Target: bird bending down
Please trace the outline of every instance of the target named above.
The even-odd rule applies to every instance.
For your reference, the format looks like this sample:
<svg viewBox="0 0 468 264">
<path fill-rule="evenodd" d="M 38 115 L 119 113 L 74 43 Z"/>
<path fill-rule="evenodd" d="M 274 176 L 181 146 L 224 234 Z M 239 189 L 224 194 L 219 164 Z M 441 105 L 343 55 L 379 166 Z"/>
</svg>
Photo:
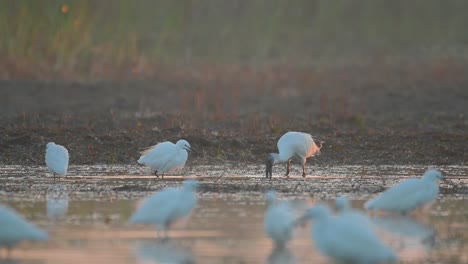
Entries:
<svg viewBox="0 0 468 264">
<path fill-rule="evenodd" d="M 68 150 L 64 147 L 53 142 L 49 142 L 46 146 L 45 162 L 50 171 L 53 173 L 54 180 L 55 182 L 55 174 L 66 176 L 68 167 L 69 159 L 69 155 Z"/>
<path fill-rule="evenodd" d="M 264 229 L 268 236 L 274 241 L 277 248 L 283 248 L 290 239 L 291 239 L 293 231 L 297 223 L 295 213 L 294 215 L 293 209 L 288 202 L 276 202 L 276 195 L 274 191 L 269 191 L 266 195 L 266 199 L 268 207 L 264 219 Z"/>
<path fill-rule="evenodd" d="M 154 194 L 147 198 L 131 217 L 129 221 L 132 224 L 142 223 L 143 224 L 155 224 L 157 227 L 157 235 L 160 236 L 160 232 L 162 232 L 163 237 L 167 238 L 167 232 L 173 222 L 190 214 L 197 202 L 197 197 L 195 192 L 198 185 L 197 180 L 186 180 L 181 188 L 171 188 L 173 187 L 166 188 L 161 191 Z"/>
<path fill-rule="evenodd" d="M 278 149 L 280 153 L 271 153 L 267 156 L 266 163 L 266 177 L 271 179 L 272 175 L 272 168 L 274 164 L 281 163 L 287 163 L 286 172 L 285 176 L 289 178 L 290 164 L 292 160 L 294 160 L 301 163 L 303 172 L 302 175 L 304 178 L 306 175 L 305 165 L 307 158 L 309 158 L 319 154 L 322 147 L 322 142 L 319 141 L 316 143 L 310 134 L 299 132 L 287 132 L 280 138 L 277 144 Z"/>
<path fill-rule="evenodd" d="M 388 189 L 376 197 L 365 203 L 364 207 L 368 210 L 380 210 L 405 214 L 411 211 L 419 208 L 433 201 L 437 198 L 439 192 L 438 181 L 443 180 L 443 176 L 439 171 L 431 169 L 425 172 L 422 178 L 413 178 L 403 181 L 389 189 Z"/>
<path fill-rule="evenodd" d="M 315 245 L 320 253 L 341 263 L 378 263 L 384 261 L 395 261 L 397 257 L 392 249 L 383 244 L 374 232 L 372 227 L 363 225 L 352 218 L 343 215 L 339 217 L 333 217 L 330 212 L 329 208 L 324 205 L 320 204 L 307 211 L 305 217 L 314 220 L 311 235 Z"/>
<path fill-rule="evenodd" d="M 11 249 L 18 243 L 25 240 L 36 241 L 43 241 L 48 240 L 48 234 L 41 230 L 37 227 L 26 220 L 12 209 L 0 204 L 0 247 L 5 247 L 8 252 L 8 257 Z"/>
<path fill-rule="evenodd" d="M 163 179 L 165 173 L 173 169 L 182 168 L 185 164 L 187 160 L 188 156 L 188 151 L 192 151 L 190 144 L 185 140 L 181 139 L 175 144 L 169 141 L 163 142 L 151 147 L 146 150 L 142 152 L 142 156 L 139 158 L 138 163 L 142 165 L 146 165 L 150 167 L 155 170 L 155 176 L 159 177 L 158 173 L 161 173 L 162 179 Z"/>
</svg>

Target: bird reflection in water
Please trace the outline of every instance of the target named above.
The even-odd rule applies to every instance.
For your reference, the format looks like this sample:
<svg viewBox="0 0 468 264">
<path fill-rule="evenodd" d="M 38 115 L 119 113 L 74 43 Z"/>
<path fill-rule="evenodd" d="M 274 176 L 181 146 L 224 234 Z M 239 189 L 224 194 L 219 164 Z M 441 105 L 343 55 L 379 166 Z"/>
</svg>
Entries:
<svg viewBox="0 0 468 264">
<path fill-rule="evenodd" d="M 173 240 L 169 239 L 162 240 L 158 239 L 154 240 L 140 241 L 135 248 L 135 254 L 138 263 L 154 263 L 177 264 L 189 264 L 196 263 L 195 258 L 192 251 L 190 247 L 180 244 Z"/>
</svg>

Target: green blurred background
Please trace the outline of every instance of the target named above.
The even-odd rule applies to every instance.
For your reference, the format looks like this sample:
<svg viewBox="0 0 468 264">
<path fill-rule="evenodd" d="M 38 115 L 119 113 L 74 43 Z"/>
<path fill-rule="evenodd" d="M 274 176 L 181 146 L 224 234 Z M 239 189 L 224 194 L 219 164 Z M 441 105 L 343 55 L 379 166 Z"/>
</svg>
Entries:
<svg viewBox="0 0 468 264">
<path fill-rule="evenodd" d="M 307 65 L 321 66 L 382 60 L 389 61 L 414 60 L 427 62 L 447 58 L 464 61 L 467 57 L 468 31 L 468 1 L 460 0 L 363 0 L 359 1 L 339 0 L 166 0 L 81 0 L 77 1 L 53 0 L 5 0 L 0 2 L 0 77 L 5 79 L 24 78 L 40 79 L 69 78 L 136 78 L 149 75 L 164 65 L 178 66 L 247 64 L 255 66 L 268 64 Z"/>
</svg>

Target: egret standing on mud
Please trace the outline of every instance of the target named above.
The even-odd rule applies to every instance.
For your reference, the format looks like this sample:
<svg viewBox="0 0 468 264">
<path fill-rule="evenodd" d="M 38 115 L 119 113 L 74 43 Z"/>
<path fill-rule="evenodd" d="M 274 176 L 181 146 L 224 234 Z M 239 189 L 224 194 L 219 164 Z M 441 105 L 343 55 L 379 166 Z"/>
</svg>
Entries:
<svg viewBox="0 0 468 264">
<path fill-rule="evenodd" d="M 265 214 L 264 223 L 264 228 L 269 237 L 274 241 L 277 248 L 281 248 L 285 247 L 286 243 L 291 239 L 294 229 L 296 225 L 296 218 L 292 208 L 287 202 L 276 203 L 276 195 L 274 191 L 268 191 L 266 195 L 266 199 L 268 207 Z"/>
<path fill-rule="evenodd" d="M 41 230 L 39 228 L 25 220 L 25 219 L 13 210 L 0 204 L 0 247 L 5 247 L 7 250 L 9 255 L 11 248 L 15 246 L 18 243 L 25 240 L 36 241 L 43 241 L 48 240 L 48 234 Z"/>
<path fill-rule="evenodd" d="M 358 222 L 354 218 L 344 215 L 337 217 L 332 216 L 328 207 L 322 204 L 320 204 L 307 211 L 305 218 L 314 220 L 312 228 L 312 238 L 316 247 L 320 253 L 333 259 L 339 263 L 378 263 L 386 261 L 395 261 L 397 257 L 392 249 L 382 243 L 373 230 L 371 226 L 366 226 Z"/>
<path fill-rule="evenodd" d="M 54 180 L 55 182 L 55 174 L 66 176 L 68 167 L 69 159 L 69 155 L 68 151 L 64 146 L 58 145 L 53 142 L 49 142 L 46 146 L 45 162 L 50 171 L 53 173 Z"/>
<path fill-rule="evenodd" d="M 179 219 L 189 215 L 196 205 L 197 201 L 197 196 L 195 192 L 198 185 L 197 180 L 186 180 L 181 188 L 167 188 L 148 197 L 130 218 L 129 222 L 132 224 L 142 223 L 143 224 L 156 224 L 158 237 L 162 231 L 164 237 L 167 237 L 167 231 L 172 223 Z"/>
<path fill-rule="evenodd" d="M 304 178 L 306 175 L 305 165 L 307 158 L 313 157 L 314 155 L 318 155 L 322 146 L 322 142 L 316 142 L 319 144 L 318 146 L 310 134 L 299 132 L 287 132 L 280 138 L 277 144 L 278 149 L 280 153 L 271 153 L 267 156 L 266 163 L 266 177 L 271 179 L 272 175 L 272 169 L 274 164 L 281 163 L 287 163 L 287 167 L 285 176 L 289 178 L 289 174 L 291 159 L 301 163 L 303 172 L 302 175 Z"/>
<path fill-rule="evenodd" d="M 433 201 L 437 198 L 439 192 L 438 181 L 443 180 L 443 176 L 439 171 L 431 169 L 425 172 L 422 178 L 413 178 L 403 181 L 382 193 L 378 196 L 366 202 L 364 207 L 368 210 L 380 210 L 392 212 L 397 212 L 402 214 L 406 214 L 411 211 L 419 208 Z"/>
<path fill-rule="evenodd" d="M 160 172 L 163 179 L 164 173 L 174 169 L 182 168 L 185 164 L 187 160 L 188 156 L 188 151 L 192 151 L 190 144 L 185 140 L 181 139 L 175 144 L 169 141 L 163 142 L 151 147 L 146 150 L 142 152 L 142 156 L 139 158 L 138 163 L 144 165 L 148 166 L 155 170 L 155 176 L 159 178 L 158 172 Z"/>
</svg>

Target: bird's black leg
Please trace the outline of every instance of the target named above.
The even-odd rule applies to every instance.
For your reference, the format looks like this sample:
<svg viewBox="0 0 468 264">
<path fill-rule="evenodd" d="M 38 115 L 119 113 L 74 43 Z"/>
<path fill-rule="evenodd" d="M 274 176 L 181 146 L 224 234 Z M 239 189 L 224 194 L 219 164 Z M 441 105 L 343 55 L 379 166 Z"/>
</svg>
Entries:
<svg viewBox="0 0 468 264">
<path fill-rule="evenodd" d="M 161 178 L 163 179 L 164 178 L 164 174 L 163 172 Z"/>
<path fill-rule="evenodd" d="M 305 163 L 302 163 L 303 174 L 302 175 L 305 179 L 306 176 Z"/>
<path fill-rule="evenodd" d="M 287 168 L 285 176 L 289 178 L 290 166 L 291 160 L 288 160 L 287 164 Z"/>
<path fill-rule="evenodd" d="M 154 175 L 157 177 L 159 177 L 158 172 L 159 171 L 155 170 Z"/>
<path fill-rule="evenodd" d="M 56 176 L 54 172 L 53 174 L 53 180 L 55 183 L 55 181 Z"/>
</svg>

